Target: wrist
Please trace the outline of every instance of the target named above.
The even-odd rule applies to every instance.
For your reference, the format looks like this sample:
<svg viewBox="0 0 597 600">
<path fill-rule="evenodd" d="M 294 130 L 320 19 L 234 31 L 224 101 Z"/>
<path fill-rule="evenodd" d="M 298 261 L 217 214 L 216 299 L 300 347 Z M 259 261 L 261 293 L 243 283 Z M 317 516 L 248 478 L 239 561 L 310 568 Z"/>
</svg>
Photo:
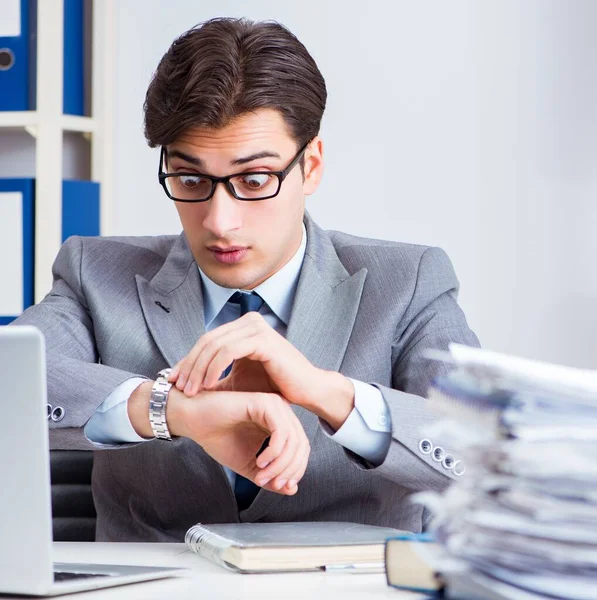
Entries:
<svg viewBox="0 0 597 600">
<path fill-rule="evenodd" d="M 149 419 L 149 402 L 154 381 L 145 381 L 136 388 L 128 399 L 127 408 L 129 420 L 136 433 L 140 436 L 146 438 L 154 438 L 153 433 Z"/>
<path fill-rule="evenodd" d="M 317 395 L 309 404 L 306 408 L 327 422 L 334 430 L 338 430 L 344 423 L 354 408 L 355 392 L 352 382 L 346 377 L 340 373 L 331 371 L 321 371 L 321 377 L 319 381 Z"/>
<path fill-rule="evenodd" d="M 168 400 L 166 406 L 166 418 L 169 430 L 172 437 L 189 437 L 186 425 L 187 423 L 186 413 L 189 402 L 193 402 L 183 392 L 172 386 L 168 395 Z"/>
<path fill-rule="evenodd" d="M 129 419 L 137 434 L 142 437 L 150 439 L 154 437 L 149 417 L 149 409 L 150 399 L 154 382 L 152 381 L 146 381 L 137 387 L 129 398 L 127 407 Z M 168 393 L 168 400 L 166 404 L 166 419 L 171 436 L 176 437 L 184 437 L 186 431 L 184 413 L 187 403 L 187 399 L 185 395 L 173 386 Z"/>
</svg>

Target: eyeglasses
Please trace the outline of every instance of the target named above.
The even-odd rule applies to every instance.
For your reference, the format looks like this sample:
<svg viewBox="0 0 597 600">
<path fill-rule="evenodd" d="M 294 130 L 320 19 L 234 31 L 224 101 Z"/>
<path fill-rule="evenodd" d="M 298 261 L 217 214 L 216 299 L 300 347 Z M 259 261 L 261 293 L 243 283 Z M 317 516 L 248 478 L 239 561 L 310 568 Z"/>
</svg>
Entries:
<svg viewBox="0 0 597 600">
<path fill-rule="evenodd" d="M 274 197 L 279 193 L 283 181 L 298 163 L 304 154 L 311 140 L 308 141 L 299 151 L 285 169 L 281 171 L 254 171 L 238 173 L 223 177 L 216 177 L 198 173 L 185 173 L 181 172 L 173 173 L 165 173 L 162 169 L 167 154 L 165 148 L 161 148 L 160 162 L 158 174 L 159 181 L 170 199 L 180 202 L 204 202 L 213 197 L 218 182 L 224 183 L 231 194 L 238 200 L 251 201 L 265 200 Z"/>
</svg>

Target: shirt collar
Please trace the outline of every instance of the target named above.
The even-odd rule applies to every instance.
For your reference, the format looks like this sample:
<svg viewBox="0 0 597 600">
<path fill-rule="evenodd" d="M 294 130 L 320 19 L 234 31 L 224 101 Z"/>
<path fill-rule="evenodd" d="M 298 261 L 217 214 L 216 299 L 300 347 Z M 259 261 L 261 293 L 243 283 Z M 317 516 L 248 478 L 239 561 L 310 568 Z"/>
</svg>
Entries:
<svg viewBox="0 0 597 600">
<path fill-rule="evenodd" d="M 289 322 L 294 298 L 306 249 L 307 237 L 305 227 L 303 223 L 303 232 L 300 247 L 292 258 L 278 271 L 254 289 L 263 299 L 272 311 L 286 326 Z M 215 283 L 198 267 L 203 287 L 203 292 L 205 327 L 207 328 L 222 310 L 234 292 L 238 291 L 238 289 L 225 288 Z"/>
</svg>

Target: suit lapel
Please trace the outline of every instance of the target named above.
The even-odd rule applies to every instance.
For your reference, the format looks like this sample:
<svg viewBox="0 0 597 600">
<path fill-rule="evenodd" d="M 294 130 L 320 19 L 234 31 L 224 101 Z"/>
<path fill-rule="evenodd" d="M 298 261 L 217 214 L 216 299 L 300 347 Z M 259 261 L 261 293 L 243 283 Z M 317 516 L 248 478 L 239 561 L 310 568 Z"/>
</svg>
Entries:
<svg viewBox="0 0 597 600">
<path fill-rule="evenodd" d="M 307 247 L 287 331 L 287 339 L 317 367 L 327 370 L 339 371 L 352 331 L 358 310 L 367 272 L 364 268 L 350 275 L 341 262 L 328 235 L 316 225 L 306 212 L 305 221 L 307 229 Z M 242 512 L 242 520 L 252 520 L 269 511 L 283 497 L 275 493 L 260 491 L 255 500 L 247 510 Z M 319 425 L 319 420 L 314 414 L 294 405 L 293 410 L 301 423 L 311 443 Z"/>
<path fill-rule="evenodd" d="M 203 309 L 203 302 L 200 278 L 196 264 L 183 233 L 175 243 L 162 267 L 150 282 L 137 274 L 136 281 L 140 302 L 147 325 L 159 349 L 170 367 L 186 355 L 205 331 Z"/>
<path fill-rule="evenodd" d="M 313 364 L 323 370 L 339 371 L 353 329 L 367 272 L 364 268 L 350 275 L 341 262 L 328 235 L 315 224 L 306 213 L 305 222 L 307 227 L 308 243 L 287 331 L 287 339 Z M 317 419 L 309 419 L 309 430 L 317 426 Z"/>
<path fill-rule="evenodd" d="M 287 331 L 287 339 L 309 359 L 316 366 L 323 369 L 336 371 L 340 368 L 352 330 L 358 309 L 367 271 L 362 269 L 351 276 L 342 265 L 328 236 L 307 217 L 308 243 L 290 319 Z"/>
</svg>

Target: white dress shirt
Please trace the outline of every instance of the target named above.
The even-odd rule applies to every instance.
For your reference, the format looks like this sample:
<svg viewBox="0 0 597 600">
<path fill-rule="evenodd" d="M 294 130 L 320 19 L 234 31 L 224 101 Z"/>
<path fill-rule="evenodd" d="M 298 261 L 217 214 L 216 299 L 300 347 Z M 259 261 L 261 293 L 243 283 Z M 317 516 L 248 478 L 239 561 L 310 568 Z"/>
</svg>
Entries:
<svg viewBox="0 0 597 600">
<path fill-rule="evenodd" d="M 376 466 L 382 463 L 387 453 L 391 440 L 391 415 L 380 391 L 376 387 L 351 379 L 355 389 L 355 406 L 342 426 L 335 432 L 328 426 L 323 429 L 335 441 Z M 136 377 L 128 380 L 115 389 L 98 408 L 83 430 L 90 441 L 99 445 L 148 441 L 136 433 L 129 420 L 127 402 L 132 393 L 145 379 Z M 263 298 L 264 304 L 259 312 L 268 324 L 285 337 L 306 248 L 306 231 L 303 225 L 303 235 L 300 247 L 288 263 L 254 290 Z M 211 280 L 199 269 L 203 291 L 205 330 L 209 331 L 238 318 L 240 314 L 240 305 L 228 301 L 238 289 L 223 288 Z M 224 468 L 233 488 L 236 474 L 224 466 Z"/>
</svg>

